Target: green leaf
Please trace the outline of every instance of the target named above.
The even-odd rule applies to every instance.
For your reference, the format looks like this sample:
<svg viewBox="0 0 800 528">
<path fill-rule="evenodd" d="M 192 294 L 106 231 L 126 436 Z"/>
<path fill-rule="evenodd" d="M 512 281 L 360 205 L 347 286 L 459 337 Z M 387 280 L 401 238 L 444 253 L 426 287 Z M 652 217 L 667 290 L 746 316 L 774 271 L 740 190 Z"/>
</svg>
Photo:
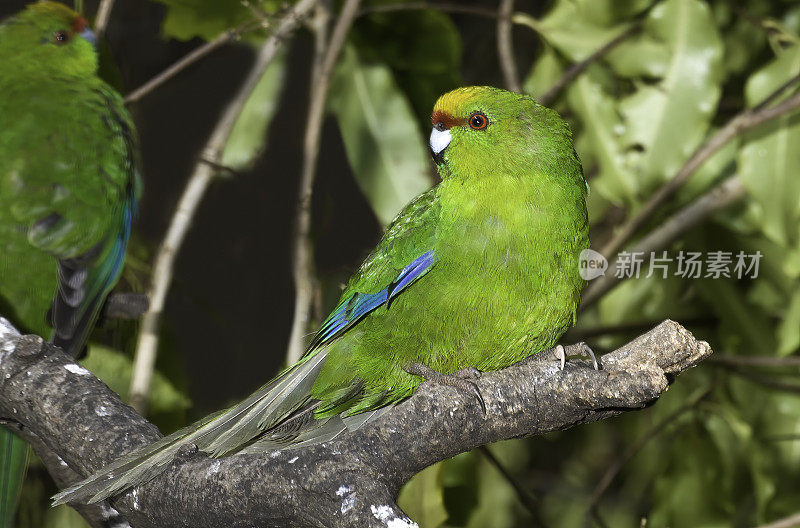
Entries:
<svg viewBox="0 0 800 528">
<path fill-rule="evenodd" d="M 251 167 L 266 146 L 268 128 L 278 108 L 279 99 L 286 75 L 286 50 L 281 50 L 269 66 L 249 97 L 236 121 L 224 148 L 221 160 L 222 165 L 238 170 L 245 170 Z"/>
<path fill-rule="evenodd" d="M 187 40 L 197 37 L 207 40 L 211 40 L 223 32 L 255 18 L 254 13 L 242 2 L 227 0 L 155 0 L 168 6 L 167 14 L 162 26 L 162 32 L 167 36 L 180 40 Z M 252 5 L 266 15 L 270 15 L 277 11 L 281 3 L 275 0 L 252 0 Z"/>
<path fill-rule="evenodd" d="M 430 114 L 433 103 L 439 96 L 461 84 L 460 76 L 462 46 L 460 33 L 450 17 L 436 10 L 428 9 L 378 13 L 357 19 L 350 37 L 362 60 L 366 62 L 386 64 L 390 68 L 398 86 L 407 96 L 419 121 L 427 129 L 430 125 Z"/>
<path fill-rule="evenodd" d="M 584 18 L 602 26 L 609 26 L 632 17 L 644 10 L 652 4 L 654 0 L 575 0 L 575 4 Z"/>
<path fill-rule="evenodd" d="M 555 49 L 550 46 L 545 46 L 544 50 L 535 61 L 523 83 L 523 91 L 531 96 L 536 97 L 546 92 L 561 76 L 564 70 L 563 60 L 559 56 Z"/>
<path fill-rule="evenodd" d="M 429 157 L 409 103 L 397 86 L 388 68 L 382 64 L 363 64 L 353 46 L 347 46 L 336 70 L 330 93 L 330 107 L 338 122 L 348 159 L 358 184 L 381 223 L 388 224 L 409 200 L 431 186 Z"/>
<path fill-rule="evenodd" d="M 189 40 L 196 37 L 211 40 L 224 31 L 238 25 L 251 18 L 252 14 L 239 2 L 232 2 L 228 0 L 157 0 L 169 6 L 162 27 L 162 32 L 167 36 L 180 40 Z"/>
<path fill-rule="evenodd" d="M 798 285 L 793 294 L 781 322 L 778 327 L 777 335 L 778 343 L 777 355 L 781 356 L 785 356 L 797 351 L 800 349 L 800 285 Z"/>
<path fill-rule="evenodd" d="M 435 528 L 441 525 L 448 517 L 444 504 L 442 481 L 443 466 L 441 462 L 427 468 L 413 477 L 400 491 L 398 498 L 398 506 L 421 526 L 428 528 Z"/>
<path fill-rule="evenodd" d="M 761 27 L 737 13 L 729 3 L 723 0 L 716 3 L 713 9 L 718 26 L 721 30 L 723 36 L 725 52 L 724 63 L 724 69 L 727 74 L 741 74 L 752 68 L 753 63 L 760 60 L 767 42 L 767 32 Z"/>
<path fill-rule="evenodd" d="M 608 26 L 600 25 L 604 20 L 609 21 L 606 16 L 599 19 L 595 18 L 596 11 L 590 8 L 593 2 L 575 2 L 571 0 L 559 0 L 541 21 L 530 20 L 531 25 L 548 43 L 557 49 L 572 61 L 577 62 L 584 59 L 625 30 L 623 24 Z"/>
<path fill-rule="evenodd" d="M 670 50 L 664 41 L 646 33 L 633 36 L 609 52 L 604 59 L 618 75 L 628 78 L 636 78 L 657 79 L 662 78 L 668 73 L 670 58 Z"/>
<path fill-rule="evenodd" d="M 718 347 L 727 349 L 732 352 L 750 355 L 762 355 L 770 353 L 775 350 L 776 344 L 773 326 L 763 312 L 754 310 L 740 289 L 736 287 L 735 282 L 728 279 L 721 279 L 713 280 L 709 278 L 694 281 L 699 293 L 721 321 L 721 333 L 723 337 L 718 342 Z"/>
<path fill-rule="evenodd" d="M 88 356 L 81 362 L 84 366 L 105 383 L 125 401 L 127 401 L 132 369 L 132 362 L 128 356 L 117 351 L 94 343 L 90 343 Z M 188 397 L 181 393 L 159 372 L 155 371 L 152 379 L 150 395 L 150 410 L 154 413 L 163 413 L 188 409 L 191 403 Z"/>
<path fill-rule="evenodd" d="M 705 137 L 720 95 L 722 45 L 708 6 L 698 0 L 669 0 L 656 6 L 649 14 L 643 29 L 645 35 L 666 44 L 670 56 L 664 75 L 657 84 L 639 84 L 636 91 L 619 104 L 626 123 L 625 146 L 642 151 L 636 160 L 638 186 L 645 192 L 674 176 Z"/>
<path fill-rule="evenodd" d="M 479 457 L 477 485 L 478 489 L 478 503 L 467 524 L 467 528 L 512 528 L 516 526 L 524 526 L 530 524 L 521 522 L 520 515 L 514 508 L 519 502 L 517 494 L 513 487 L 503 475 L 484 457 Z M 490 448 L 492 452 L 499 461 L 506 468 L 520 467 L 527 464 L 525 442 L 511 440 L 493 444 Z"/>
<path fill-rule="evenodd" d="M 578 116 L 583 129 L 576 143 L 577 150 L 585 165 L 590 159 L 598 163 L 599 173 L 591 183 L 592 191 L 596 190 L 613 202 L 619 204 L 634 197 L 638 184 L 628 162 L 628 154 L 621 146 L 620 137 L 624 130 L 624 126 L 615 106 L 615 101 L 593 74 L 598 70 L 591 68 L 589 72 L 577 79 L 568 90 L 567 95 L 569 106 Z"/>
<path fill-rule="evenodd" d="M 800 124 L 795 113 L 794 117 L 785 116 L 763 126 L 747 135 L 747 140 L 739 155 L 739 167 L 743 184 L 754 201 L 753 212 L 757 223 L 766 236 L 777 243 L 790 249 L 797 249 L 800 243 L 800 166 Z M 749 78 L 745 90 L 748 105 L 755 105 L 791 77 L 800 72 L 800 44 L 783 51 L 777 58 Z"/>
<path fill-rule="evenodd" d="M 736 137 L 729 141 L 703 163 L 692 176 L 677 192 L 675 201 L 683 205 L 696 198 L 708 190 L 714 183 L 718 183 L 722 178 L 733 175 L 736 168 L 736 161 L 741 143 L 740 138 Z M 709 135 L 716 133 L 719 129 L 714 128 L 709 131 Z"/>
</svg>

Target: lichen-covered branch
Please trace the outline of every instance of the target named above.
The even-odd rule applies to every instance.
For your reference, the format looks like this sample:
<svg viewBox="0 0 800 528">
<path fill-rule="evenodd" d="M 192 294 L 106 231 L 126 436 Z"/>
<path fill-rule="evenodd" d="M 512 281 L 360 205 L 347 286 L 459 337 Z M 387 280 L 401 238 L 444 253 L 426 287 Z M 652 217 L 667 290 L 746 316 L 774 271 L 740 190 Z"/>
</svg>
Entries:
<svg viewBox="0 0 800 528">
<path fill-rule="evenodd" d="M 677 375 L 711 354 L 710 347 L 673 321 L 666 322 L 602 358 L 603 369 L 595 372 L 588 363 L 572 360 L 562 372 L 554 355 L 540 354 L 501 371 L 484 373 L 477 382 L 486 405 L 485 416 L 475 396 L 449 387 L 423 384 L 413 396 L 368 425 L 333 442 L 299 449 L 211 459 L 188 444 L 168 469 L 149 482 L 131 490 L 111 502 L 137 528 L 245 526 L 393 527 L 416 526 L 394 503 L 399 487 L 424 467 L 484 444 L 508 438 L 536 435 L 614 416 L 629 410 L 642 408 L 657 399 Z M 34 336 L 20 337 L 0 318 L 0 415 L 17 421 L 38 437 L 78 474 L 87 475 L 112 460 L 160 437 L 160 433 L 97 379 L 62 352 Z"/>
</svg>

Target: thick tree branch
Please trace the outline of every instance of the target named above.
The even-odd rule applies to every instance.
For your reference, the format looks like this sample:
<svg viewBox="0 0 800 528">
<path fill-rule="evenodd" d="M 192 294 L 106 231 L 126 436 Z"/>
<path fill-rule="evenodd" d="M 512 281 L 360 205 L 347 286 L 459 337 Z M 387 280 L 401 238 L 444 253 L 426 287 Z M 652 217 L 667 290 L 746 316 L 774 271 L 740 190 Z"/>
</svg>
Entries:
<svg viewBox="0 0 800 528">
<path fill-rule="evenodd" d="M 667 321 L 601 359 L 605 369 L 596 371 L 583 362 L 571 362 L 561 372 L 553 355 L 540 354 L 501 371 L 485 373 L 477 382 L 488 410 L 484 416 L 476 397 L 449 387 L 423 384 L 412 397 L 369 424 L 332 442 L 300 449 L 211 459 L 187 446 L 165 472 L 113 501 L 115 507 L 137 528 L 245 526 L 396 527 L 415 526 L 394 503 L 399 487 L 423 468 L 478 446 L 508 438 L 536 435 L 610 417 L 648 405 L 659 397 L 675 376 L 711 354 L 710 348 L 675 322 Z M 65 354 L 36 337 L 13 334 L 5 320 L 0 320 L 0 414 L 23 424 L 78 473 L 85 475 L 161 436 L 154 427 L 125 404 L 103 384 Z"/>
<path fill-rule="evenodd" d="M 37 436 L 28 429 L 12 423 L 6 426 L 28 443 L 46 467 L 57 486 L 63 488 L 80 480 L 80 476 L 76 473 Z M 130 528 L 127 520 L 105 502 L 89 505 L 74 505 L 75 510 L 79 513 L 92 528 Z"/>
</svg>

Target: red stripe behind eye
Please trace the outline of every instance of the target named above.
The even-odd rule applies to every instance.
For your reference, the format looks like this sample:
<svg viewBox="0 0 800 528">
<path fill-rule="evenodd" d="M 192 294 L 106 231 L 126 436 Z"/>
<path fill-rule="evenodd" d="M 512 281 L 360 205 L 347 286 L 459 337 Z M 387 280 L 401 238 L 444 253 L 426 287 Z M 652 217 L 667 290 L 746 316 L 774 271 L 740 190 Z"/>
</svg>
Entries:
<svg viewBox="0 0 800 528">
<path fill-rule="evenodd" d="M 455 126 L 459 126 L 463 125 L 467 123 L 467 118 L 459 118 L 455 117 L 448 113 L 444 112 L 440 110 L 433 111 L 432 119 L 432 123 L 435 127 L 436 124 L 441 122 L 447 130 Z"/>
<path fill-rule="evenodd" d="M 72 25 L 72 30 L 76 33 L 81 33 L 87 28 L 88 24 L 87 20 L 85 18 L 78 16 L 80 17 L 76 18 Z"/>
</svg>

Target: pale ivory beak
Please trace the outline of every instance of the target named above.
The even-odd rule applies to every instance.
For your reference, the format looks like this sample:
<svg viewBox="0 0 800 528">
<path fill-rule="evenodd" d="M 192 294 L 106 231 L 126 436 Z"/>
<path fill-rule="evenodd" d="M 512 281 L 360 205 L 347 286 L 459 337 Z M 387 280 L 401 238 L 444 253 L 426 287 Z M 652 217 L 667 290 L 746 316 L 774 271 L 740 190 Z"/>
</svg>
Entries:
<svg viewBox="0 0 800 528">
<path fill-rule="evenodd" d="M 435 157 L 441 154 L 441 153 L 449 144 L 452 138 L 449 130 L 438 130 L 433 127 L 430 138 L 430 148 L 432 153 Z"/>
</svg>

